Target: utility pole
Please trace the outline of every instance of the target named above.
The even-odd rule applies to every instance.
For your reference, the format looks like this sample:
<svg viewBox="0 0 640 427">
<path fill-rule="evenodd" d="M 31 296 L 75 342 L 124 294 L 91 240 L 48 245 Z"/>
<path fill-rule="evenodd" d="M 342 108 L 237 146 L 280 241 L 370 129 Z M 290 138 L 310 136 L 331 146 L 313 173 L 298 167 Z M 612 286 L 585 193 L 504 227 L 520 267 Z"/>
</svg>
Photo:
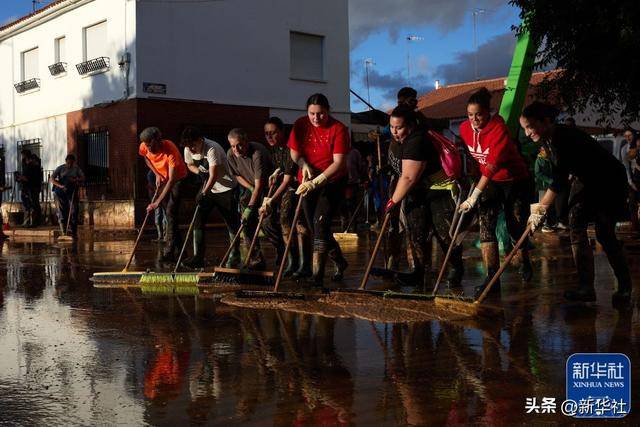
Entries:
<svg viewBox="0 0 640 427">
<path fill-rule="evenodd" d="M 371 66 L 375 65 L 375 63 L 372 58 L 368 58 L 364 60 L 366 76 L 367 94 L 367 99 L 369 106 L 369 110 L 371 110 L 370 90 L 369 77 L 369 66 Z"/>
<path fill-rule="evenodd" d="M 479 79 L 478 70 L 478 48 L 477 25 L 477 16 L 486 12 L 486 9 L 476 8 L 472 11 L 473 17 L 473 29 L 474 51 L 474 78 L 476 81 Z"/>
<path fill-rule="evenodd" d="M 406 37 L 407 43 L 407 85 L 411 87 L 411 63 L 410 46 L 412 41 L 420 41 L 424 38 L 417 35 L 409 35 Z"/>
</svg>

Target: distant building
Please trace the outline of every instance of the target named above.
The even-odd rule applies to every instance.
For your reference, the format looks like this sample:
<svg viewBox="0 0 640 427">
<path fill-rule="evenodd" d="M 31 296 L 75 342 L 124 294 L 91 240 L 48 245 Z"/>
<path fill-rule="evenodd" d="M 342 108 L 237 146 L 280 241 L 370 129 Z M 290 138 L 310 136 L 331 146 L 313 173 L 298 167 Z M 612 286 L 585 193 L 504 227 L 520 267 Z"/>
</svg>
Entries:
<svg viewBox="0 0 640 427">
<path fill-rule="evenodd" d="M 88 198 L 134 199 L 143 189 L 145 166 L 137 157 L 138 133 L 147 126 L 158 125 L 167 138 L 177 140 L 185 125 L 200 125 L 209 136 L 225 144 L 227 131 L 234 127 L 245 127 L 253 138 L 263 140 L 262 124 L 270 115 L 279 115 L 287 124 L 306 112 L 304 102 L 311 93 L 322 92 L 328 96 L 335 116 L 349 124 L 349 46 L 347 2 L 340 0 L 318 2 L 241 0 L 207 1 L 58 0 L 29 15 L 0 27 L 0 145 L 7 176 L 19 167 L 19 151 L 26 147 L 41 156 L 44 170 L 51 170 L 64 161 L 67 152 L 75 152 L 88 175 Z"/>
</svg>

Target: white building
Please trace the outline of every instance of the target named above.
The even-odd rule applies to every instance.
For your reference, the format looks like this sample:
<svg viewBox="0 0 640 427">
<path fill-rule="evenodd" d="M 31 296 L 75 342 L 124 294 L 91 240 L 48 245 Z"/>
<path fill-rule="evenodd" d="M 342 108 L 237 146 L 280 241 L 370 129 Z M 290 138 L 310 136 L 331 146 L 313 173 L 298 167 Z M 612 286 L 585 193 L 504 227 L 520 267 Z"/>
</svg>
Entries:
<svg viewBox="0 0 640 427">
<path fill-rule="evenodd" d="M 137 155 L 137 135 L 142 128 L 152 125 L 160 126 L 167 138 L 177 140 L 185 125 L 197 124 L 220 142 L 226 142 L 225 133 L 232 127 L 245 127 L 254 138 L 262 139 L 262 124 L 270 115 L 278 115 L 288 124 L 304 113 L 306 97 L 319 91 L 328 96 L 335 116 L 349 124 L 349 51 L 347 2 L 343 0 L 313 2 L 294 0 L 216 0 L 195 2 L 187 0 L 58 0 L 29 15 L 0 28 L 0 143 L 7 175 L 19 167 L 19 150 L 26 147 L 40 154 L 44 170 L 51 170 L 62 163 L 67 152 L 75 152 L 101 198 L 129 198 L 142 188 L 144 172 Z"/>
</svg>

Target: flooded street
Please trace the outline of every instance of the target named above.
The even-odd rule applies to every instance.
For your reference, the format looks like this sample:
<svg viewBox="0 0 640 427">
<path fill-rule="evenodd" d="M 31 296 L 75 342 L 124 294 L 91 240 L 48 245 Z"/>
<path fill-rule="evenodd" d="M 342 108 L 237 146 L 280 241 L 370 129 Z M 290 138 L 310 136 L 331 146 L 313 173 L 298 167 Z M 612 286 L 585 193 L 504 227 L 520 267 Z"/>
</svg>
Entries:
<svg viewBox="0 0 640 427">
<path fill-rule="evenodd" d="M 560 403 L 565 399 L 565 362 L 575 352 L 623 352 L 631 359 L 632 378 L 640 378 L 640 315 L 636 306 L 628 310 L 613 310 L 610 300 L 614 278 L 602 252 L 596 253 L 598 304 L 591 306 L 564 304 L 561 293 L 578 282 L 567 245 L 559 243 L 557 236 L 538 236 L 534 253 L 535 281 L 527 287 L 520 282 L 516 267 L 508 269 L 503 278 L 501 299 L 491 298 L 491 302 L 504 308 L 503 315 L 476 321 L 401 323 L 380 323 L 353 317 L 330 317 L 277 310 L 259 310 L 227 306 L 210 293 L 193 296 L 148 296 L 135 289 L 98 289 L 88 280 L 95 271 L 121 271 L 133 242 L 129 240 L 105 242 L 82 241 L 74 248 L 45 243 L 5 242 L 2 247 L 0 301 L 0 425 L 328 425 L 562 425 L 576 422 L 560 413 Z M 370 242 L 363 238 L 344 248 L 350 264 L 346 285 L 357 287 Z M 482 278 L 482 267 L 477 249 L 469 248 L 465 253 L 466 274 L 464 284 L 467 294 Z M 555 397 L 559 405 L 555 414 L 525 414 L 525 398 Z M 136 261 L 136 269 L 153 268 L 159 247 L 145 242 Z M 631 412 L 620 424 L 640 425 L 640 387 L 634 381 Z M 636 289 L 640 275 L 640 245 L 627 246 Z M 221 242 L 208 248 L 208 254 L 222 255 L 224 240 L 222 232 L 210 238 Z"/>
</svg>

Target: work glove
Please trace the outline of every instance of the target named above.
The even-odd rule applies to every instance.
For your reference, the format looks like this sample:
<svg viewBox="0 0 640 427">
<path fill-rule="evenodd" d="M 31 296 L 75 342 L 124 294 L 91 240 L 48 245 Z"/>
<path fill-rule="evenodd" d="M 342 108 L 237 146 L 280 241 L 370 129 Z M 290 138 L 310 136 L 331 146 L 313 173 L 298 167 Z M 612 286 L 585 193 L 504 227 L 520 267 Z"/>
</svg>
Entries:
<svg viewBox="0 0 640 427">
<path fill-rule="evenodd" d="M 394 210 L 400 206 L 400 204 L 395 202 L 391 199 L 389 199 L 386 205 L 384 210 L 385 214 L 391 213 Z"/>
<path fill-rule="evenodd" d="M 531 212 L 527 222 L 531 227 L 532 232 L 535 232 L 544 222 L 546 215 L 546 208 L 538 203 L 536 203 L 531 205 L 530 212 Z"/>
<path fill-rule="evenodd" d="M 300 195 L 303 197 L 309 192 L 314 190 L 319 187 L 323 186 L 327 181 L 327 177 L 322 173 L 312 180 L 301 183 L 296 191 L 296 195 Z"/>
<path fill-rule="evenodd" d="M 268 179 L 268 183 L 270 187 L 273 186 L 277 179 L 281 171 L 281 169 L 280 168 L 276 168 L 274 172 L 270 175 Z"/>
<path fill-rule="evenodd" d="M 313 179 L 314 172 L 310 165 L 302 158 L 300 158 L 298 162 L 298 166 L 300 167 L 302 174 L 302 178 L 303 182 L 309 182 Z"/>
<path fill-rule="evenodd" d="M 464 213 L 468 212 L 475 207 L 480 196 L 483 190 L 479 190 L 476 186 L 473 191 L 472 193 L 465 201 L 461 203 L 459 207 L 459 211 L 460 213 Z"/>
<path fill-rule="evenodd" d="M 242 224 L 247 224 L 254 211 L 254 210 L 253 206 L 249 206 L 244 209 L 242 214 L 241 219 Z"/>
<path fill-rule="evenodd" d="M 265 215 L 270 213 L 272 208 L 272 198 L 268 197 L 264 197 L 263 200 L 262 204 L 259 210 L 259 214 L 265 214 Z"/>
</svg>

